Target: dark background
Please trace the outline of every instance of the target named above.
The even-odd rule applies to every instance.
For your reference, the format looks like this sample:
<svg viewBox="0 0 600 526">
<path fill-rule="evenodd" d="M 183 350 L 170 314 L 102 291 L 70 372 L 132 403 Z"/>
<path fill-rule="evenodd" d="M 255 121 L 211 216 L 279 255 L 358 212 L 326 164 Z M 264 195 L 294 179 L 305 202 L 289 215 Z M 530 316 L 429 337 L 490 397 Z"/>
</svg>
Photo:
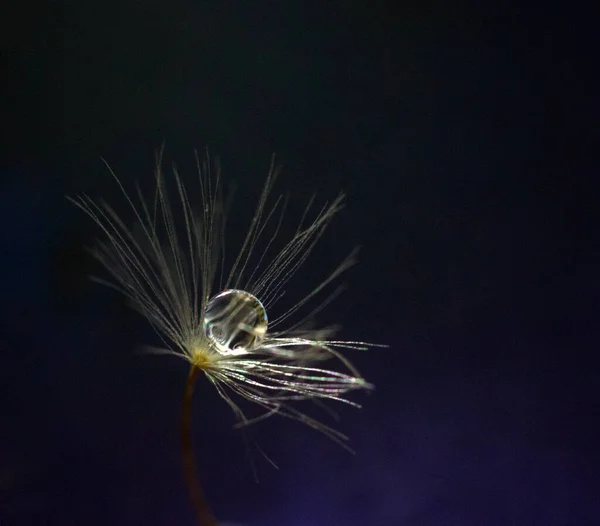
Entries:
<svg viewBox="0 0 600 526">
<path fill-rule="evenodd" d="M 349 203 L 290 290 L 300 294 L 312 285 L 311 275 L 330 269 L 353 245 L 362 244 L 361 263 L 344 277 L 350 289 L 323 314 L 323 323 L 342 322 L 344 338 L 390 343 L 390 348 L 350 356 L 377 390 L 370 396 L 357 395 L 363 410 L 341 410 L 340 429 L 349 434 L 358 455 L 352 456 L 316 432 L 284 419 L 271 419 L 252 428 L 250 435 L 281 468 L 276 472 L 232 425 L 235 417 L 205 382 L 195 398 L 194 432 L 200 467 L 208 496 L 219 519 L 251 526 L 344 525 L 491 525 L 590 526 L 600 524 L 598 316 L 600 307 L 597 171 L 598 103 L 597 27 L 592 12 L 546 2 L 537 8 L 484 2 L 468 7 L 449 2 L 203 2 L 190 0 L 77 2 L 63 1 L 2 7 L 2 121 L 0 204 L 0 525 L 193 525 L 179 463 L 177 416 L 187 366 L 174 359 L 136 355 L 136 344 L 153 342 L 154 335 L 118 295 L 87 280 L 89 273 L 103 273 L 82 249 L 100 232 L 63 197 L 84 191 L 126 210 L 100 157 L 105 157 L 126 185 L 150 185 L 154 151 L 164 140 L 168 158 L 178 160 L 184 173 L 194 175 L 192 149 L 208 147 L 222 159 L 224 178 L 237 183 L 234 225 L 248 220 L 274 151 L 285 167 L 278 189 L 291 192 L 291 222 L 315 189 L 323 200 L 344 188 Z M 255 484 L 250 456 L 261 481 Z"/>
</svg>

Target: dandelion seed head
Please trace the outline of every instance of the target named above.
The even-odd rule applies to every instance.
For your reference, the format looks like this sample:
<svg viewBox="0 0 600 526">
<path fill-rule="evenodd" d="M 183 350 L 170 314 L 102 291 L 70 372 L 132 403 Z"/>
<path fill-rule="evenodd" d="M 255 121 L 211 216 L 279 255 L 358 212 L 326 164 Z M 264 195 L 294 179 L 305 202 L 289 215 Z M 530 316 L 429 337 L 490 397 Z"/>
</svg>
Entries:
<svg viewBox="0 0 600 526">
<path fill-rule="evenodd" d="M 177 190 L 175 199 L 170 198 L 161 164 L 161 153 L 157 157 L 154 193 L 149 200 L 139 185 L 133 195 L 126 190 L 117 176 L 110 170 L 136 219 L 134 226 L 128 226 L 108 203 L 82 195 L 69 199 L 92 218 L 104 233 L 104 238 L 92 252 L 113 277 L 108 284 L 129 298 L 133 305 L 151 324 L 163 341 L 163 348 L 152 348 L 155 353 L 176 355 L 204 373 L 243 425 L 277 414 L 305 423 L 344 445 L 345 435 L 310 417 L 293 405 L 298 400 L 331 400 L 361 407 L 346 396 L 351 391 L 372 389 L 341 351 L 364 350 L 378 345 L 357 341 L 333 340 L 331 329 L 315 328 L 314 317 L 341 292 L 342 288 L 329 288 L 355 261 L 356 251 L 351 252 L 333 271 L 282 312 L 278 312 L 287 285 L 309 256 L 331 221 L 343 206 L 343 194 L 318 208 L 311 198 L 290 240 L 282 241 L 281 228 L 287 201 L 281 197 L 271 199 L 272 187 L 278 171 L 273 162 L 242 245 L 230 265 L 226 265 L 224 235 L 227 209 L 221 196 L 219 172 L 213 177 L 209 158 L 202 164 L 197 156 L 198 184 L 195 194 L 184 185 L 177 169 L 173 168 L 172 179 Z M 236 396 L 262 407 L 265 413 L 249 419 L 236 401 Z M 319 365 L 326 359 L 337 360 L 338 368 L 326 369 Z"/>
</svg>

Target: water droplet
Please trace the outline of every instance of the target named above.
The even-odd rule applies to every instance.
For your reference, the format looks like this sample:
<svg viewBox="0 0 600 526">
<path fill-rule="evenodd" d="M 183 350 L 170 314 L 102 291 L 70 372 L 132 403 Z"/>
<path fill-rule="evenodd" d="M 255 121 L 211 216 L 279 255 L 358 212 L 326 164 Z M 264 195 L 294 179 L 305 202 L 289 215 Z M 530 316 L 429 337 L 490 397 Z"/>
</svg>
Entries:
<svg viewBox="0 0 600 526">
<path fill-rule="evenodd" d="M 259 299 L 244 290 L 228 289 L 214 296 L 208 301 L 204 321 L 204 328 L 206 336 L 215 346 L 216 350 L 224 354 L 245 354 L 260 347 L 266 335 L 268 323 L 266 311 Z"/>
</svg>

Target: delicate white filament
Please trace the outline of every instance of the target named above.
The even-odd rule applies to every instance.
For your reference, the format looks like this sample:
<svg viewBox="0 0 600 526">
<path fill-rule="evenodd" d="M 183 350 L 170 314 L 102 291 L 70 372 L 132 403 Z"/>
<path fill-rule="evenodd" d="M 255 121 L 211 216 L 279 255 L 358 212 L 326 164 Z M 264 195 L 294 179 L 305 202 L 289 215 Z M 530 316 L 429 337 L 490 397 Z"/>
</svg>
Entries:
<svg viewBox="0 0 600 526">
<path fill-rule="evenodd" d="M 329 292 L 303 316 L 293 322 L 292 317 L 320 296 L 355 260 L 355 250 L 319 284 L 267 324 L 267 311 L 274 311 L 288 284 L 310 254 L 334 216 L 343 206 L 343 194 L 322 207 L 311 222 L 307 220 L 314 197 L 303 214 L 292 239 L 282 245 L 270 262 L 265 262 L 265 254 L 276 249 L 287 204 L 280 196 L 269 206 L 269 198 L 277 172 L 273 162 L 245 239 L 221 289 L 214 287 L 217 274 L 224 275 L 224 250 L 225 210 L 220 189 L 220 174 L 210 175 L 210 158 L 203 164 L 197 159 L 200 202 L 194 206 L 177 170 L 172 170 L 177 193 L 176 207 L 171 206 L 161 165 L 162 152 L 158 155 L 153 199 L 148 201 L 138 186 L 135 200 L 128 194 L 115 174 L 111 171 L 136 219 L 135 227 L 129 228 L 108 204 L 80 195 L 70 200 L 98 224 L 106 236 L 92 252 L 114 278 L 111 285 L 130 299 L 137 310 L 146 317 L 168 347 L 151 351 L 178 355 L 203 370 L 243 425 L 278 414 L 303 422 L 341 443 L 347 439 L 344 435 L 304 414 L 289 403 L 299 400 L 331 400 L 361 407 L 345 397 L 350 391 L 373 388 L 337 349 L 364 350 L 375 345 L 358 341 L 330 340 L 331 330 L 309 330 L 303 328 L 310 319 L 340 293 L 341 287 Z M 267 412 L 249 420 L 232 397 L 233 393 L 264 408 Z M 345 368 L 343 372 L 312 366 L 328 358 L 334 358 Z"/>
</svg>

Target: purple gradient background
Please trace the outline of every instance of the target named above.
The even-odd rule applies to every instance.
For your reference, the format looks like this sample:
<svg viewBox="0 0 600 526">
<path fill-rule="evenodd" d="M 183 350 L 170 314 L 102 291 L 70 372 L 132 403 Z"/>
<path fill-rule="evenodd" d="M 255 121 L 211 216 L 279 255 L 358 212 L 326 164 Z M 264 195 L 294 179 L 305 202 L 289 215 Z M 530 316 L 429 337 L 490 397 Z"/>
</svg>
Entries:
<svg viewBox="0 0 600 526">
<path fill-rule="evenodd" d="M 147 326 L 117 295 L 88 281 L 88 274 L 101 272 L 82 249 L 99 233 L 63 196 L 83 191 L 118 203 L 118 194 L 99 158 L 106 157 L 126 185 L 150 180 L 153 150 L 163 141 L 190 176 L 191 148 L 208 146 L 223 157 L 224 177 L 238 182 L 232 225 L 234 241 L 252 209 L 272 151 L 277 151 L 285 168 L 278 189 L 291 191 L 291 216 L 316 189 L 324 199 L 343 187 L 349 203 L 288 291 L 297 298 L 355 244 L 362 244 L 361 263 L 344 277 L 350 289 L 321 316 L 324 323 L 342 322 L 344 338 L 390 343 L 391 348 L 350 356 L 376 389 L 369 397 L 358 394 L 363 410 L 340 409 L 341 427 L 358 453 L 352 456 L 314 431 L 280 418 L 252 427 L 250 435 L 281 468 L 276 472 L 232 427 L 233 414 L 204 381 L 198 387 L 194 428 L 200 470 L 217 517 L 247 526 L 369 526 L 490 525 L 590 526 L 600 524 L 598 316 L 600 309 L 597 162 L 598 83 L 591 14 L 549 3 L 542 11 L 487 4 L 463 11 L 435 4 L 370 2 L 360 8 L 341 1 L 322 6 L 311 2 L 209 4 L 201 2 L 105 2 L 95 5 L 64 0 L 55 5 L 21 6 L 8 13 L 5 31 L 9 73 L 2 112 L 7 139 L 1 146 L 0 298 L 0 525 L 192 525 L 193 521 L 180 471 L 177 418 L 187 367 L 173 359 L 136 355 L 136 344 L 156 341 Z M 249 456 L 254 460 L 260 483 L 255 483 Z"/>
</svg>

